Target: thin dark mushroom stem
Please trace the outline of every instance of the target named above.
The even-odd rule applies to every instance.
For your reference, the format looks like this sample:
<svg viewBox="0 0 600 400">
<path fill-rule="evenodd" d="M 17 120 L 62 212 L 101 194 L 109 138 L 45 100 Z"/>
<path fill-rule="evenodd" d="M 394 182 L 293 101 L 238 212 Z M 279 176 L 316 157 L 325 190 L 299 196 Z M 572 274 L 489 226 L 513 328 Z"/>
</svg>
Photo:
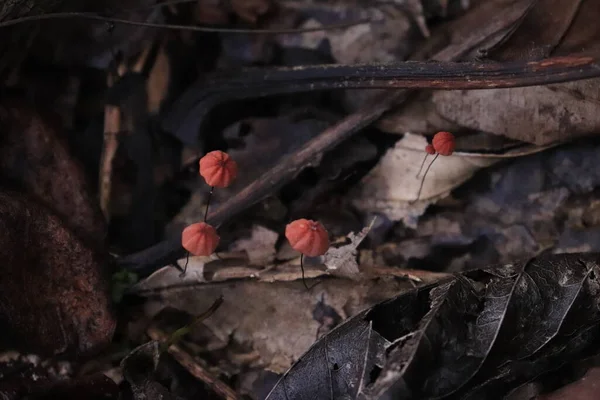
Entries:
<svg viewBox="0 0 600 400">
<path fill-rule="evenodd" d="M 420 195 L 423 187 L 424 181 L 426 177 L 429 170 L 433 164 L 440 154 L 436 154 L 434 158 L 428 166 L 425 172 L 421 181 L 419 189 L 416 200 L 414 201 L 418 201 L 420 199 Z"/>
<path fill-rule="evenodd" d="M 306 282 L 305 277 L 305 273 L 303 264 L 304 254 L 301 254 L 300 263 L 302 277 L 302 281 L 306 289 L 306 290 L 310 290 Z"/>
<path fill-rule="evenodd" d="M 180 275 L 180 277 L 182 277 L 186 275 L 187 268 L 189 260 L 190 254 L 190 252 L 188 251 L 186 251 L 186 261 L 184 266 L 183 271 Z"/>
<path fill-rule="evenodd" d="M 311 290 L 313 288 L 321 282 L 319 281 L 315 282 L 314 284 L 310 286 L 306 283 L 304 266 L 303 261 L 304 263 L 304 254 L 301 254 L 300 263 L 302 278 L 302 280 L 303 284 L 307 291 Z"/>
<path fill-rule="evenodd" d="M 211 198 L 213 194 L 214 188 L 212 185 L 207 199 L 207 203 L 205 212 L 204 217 L 204 221 L 206 224 L 207 220 L 208 214 Z"/>
<path fill-rule="evenodd" d="M 417 174 L 416 173 L 416 178 L 418 178 L 422 170 L 427 158 L 429 154 L 427 152 L 424 157 L 420 167 Z"/>
</svg>

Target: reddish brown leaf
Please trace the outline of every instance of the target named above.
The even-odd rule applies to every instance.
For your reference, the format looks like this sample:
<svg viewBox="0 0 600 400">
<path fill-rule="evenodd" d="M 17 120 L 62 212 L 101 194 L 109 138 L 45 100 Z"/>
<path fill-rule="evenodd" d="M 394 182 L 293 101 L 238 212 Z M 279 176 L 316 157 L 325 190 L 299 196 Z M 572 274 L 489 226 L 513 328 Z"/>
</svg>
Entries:
<svg viewBox="0 0 600 400">
<path fill-rule="evenodd" d="M 30 106 L 20 102 L 4 102 L 0 107 L 0 175 L 18 185 L 25 191 L 37 197 L 61 217 L 67 226 L 83 239 L 97 246 L 101 246 L 105 236 L 106 226 L 98 204 L 92 194 L 81 167 L 70 155 L 65 138 L 61 134 L 58 122 L 53 116 L 43 115 Z"/>
<path fill-rule="evenodd" d="M 549 57 L 560 43 L 568 29 L 572 26 L 574 18 L 578 13 L 582 0 L 538 0 L 509 38 L 491 51 L 491 57 L 497 60 L 536 60 Z M 579 27 L 575 24 L 574 31 Z"/>
<path fill-rule="evenodd" d="M 105 274 L 106 259 L 88 249 L 49 209 L 21 193 L 2 190 L 0 194 L 0 285 L 0 325 L 3 329 L 2 342 L 6 341 L 20 349 L 47 354 L 66 352 L 78 354 L 91 352 L 111 340 L 116 322 L 110 310 L 108 280 Z"/>
<path fill-rule="evenodd" d="M 536 400 L 593 400 L 598 398 L 598 392 L 600 388 L 600 368 L 596 367 L 591 369 L 580 379 L 554 392 L 536 397 Z"/>
</svg>

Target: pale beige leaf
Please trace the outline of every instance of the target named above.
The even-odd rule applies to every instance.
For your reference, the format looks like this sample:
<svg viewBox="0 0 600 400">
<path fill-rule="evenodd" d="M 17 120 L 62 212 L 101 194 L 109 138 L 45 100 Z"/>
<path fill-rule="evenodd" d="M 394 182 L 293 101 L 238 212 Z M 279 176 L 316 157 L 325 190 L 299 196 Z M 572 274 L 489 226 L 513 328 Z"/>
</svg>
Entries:
<svg viewBox="0 0 600 400">
<path fill-rule="evenodd" d="M 377 166 L 365 177 L 352 194 L 352 203 L 362 210 L 385 213 L 392 220 L 401 220 L 409 226 L 414 226 L 417 218 L 421 215 L 429 204 L 446 196 L 450 191 L 466 181 L 478 170 L 496 163 L 496 159 L 455 154 L 447 157 L 441 156 L 434 162 L 425 178 L 419 199 L 417 197 L 423 174 L 416 176 L 425 155 L 424 149 L 427 143 L 422 136 L 408 134 L 384 155 Z M 429 156 L 425 168 L 433 158 Z"/>
<path fill-rule="evenodd" d="M 215 335 L 225 343 L 236 343 L 251 347 L 260 357 L 258 364 L 266 369 L 282 374 L 313 344 L 323 331 L 323 324 L 316 320 L 313 313 L 325 305 L 337 314 L 342 321 L 362 310 L 412 287 L 407 281 L 374 279 L 356 282 L 346 279 L 338 278 L 325 280 L 308 292 L 300 282 L 280 282 L 274 284 L 251 281 L 240 281 L 174 288 L 160 291 L 160 299 L 154 293 L 146 304 L 147 314 L 154 315 L 167 306 L 182 310 L 194 315 L 210 306 L 214 299 L 222 295 L 225 301 L 214 314 L 202 323 Z"/>
</svg>

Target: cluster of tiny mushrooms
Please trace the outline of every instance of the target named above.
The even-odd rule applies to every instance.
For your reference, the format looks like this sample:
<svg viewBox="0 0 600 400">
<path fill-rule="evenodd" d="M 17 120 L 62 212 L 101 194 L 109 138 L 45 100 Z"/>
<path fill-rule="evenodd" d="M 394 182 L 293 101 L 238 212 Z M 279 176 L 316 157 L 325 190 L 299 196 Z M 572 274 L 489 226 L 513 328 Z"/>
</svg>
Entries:
<svg viewBox="0 0 600 400">
<path fill-rule="evenodd" d="M 228 187 L 237 178 L 238 168 L 237 163 L 226 153 L 218 150 L 207 153 L 199 162 L 199 173 L 211 188 L 207 201 L 206 209 L 203 221 L 189 225 L 182 231 L 182 247 L 190 254 L 197 256 L 208 256 L 214 253 L 219 243 L 220 239 L 215 228 L 207 223 L 208 209 L 213 191 L 215 187 Z M 329 247 L 329 241 L 328 232 L 320 222 L 302 218 L 293 221 L 286 226 L 285 235 L 292 248 L 301 254 L 300 264 L 302 272 L 302 279 L 305 287 L 309 290 L 304 277 L 303 256 L 314 257 L 324 255 Z M 436 155 L 427 168 L 423 177 L 417 198 L 419 198 L 425 177 L 431 166 L 439 155 L 448 156 L 453 153 L 455 146 L 454 136 L 448 132 L 438 132 L 433 138 L 432 143 L 425 147 L 426 154 L 417 177 L 423 168 L 427 155 Z"/>
</svg>

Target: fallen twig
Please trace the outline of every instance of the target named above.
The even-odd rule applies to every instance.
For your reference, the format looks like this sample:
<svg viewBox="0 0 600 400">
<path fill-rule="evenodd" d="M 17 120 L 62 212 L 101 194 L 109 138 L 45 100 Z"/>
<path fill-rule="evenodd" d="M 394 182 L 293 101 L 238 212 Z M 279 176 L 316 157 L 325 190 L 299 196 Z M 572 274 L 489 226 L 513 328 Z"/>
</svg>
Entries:
<svg viewBox="0 0 600 400">
<path fill-rule="evenodd" d="M 240 398 L 235 391 L 208 371 L 190 355 L 182 349 L 177 344 L 173 344 L 168 347 L 168 351 L 179 364 L 183 367 L 193 376 L 199 379 L 212 389 L 217 394 L 227 400 L 236 400 Z M 147 330 L 148 335 L 154 340 L 160 342 L 164 342 L 169 340 L 169 335 L 157 328 L 152 327 Z"/>
</svg>

